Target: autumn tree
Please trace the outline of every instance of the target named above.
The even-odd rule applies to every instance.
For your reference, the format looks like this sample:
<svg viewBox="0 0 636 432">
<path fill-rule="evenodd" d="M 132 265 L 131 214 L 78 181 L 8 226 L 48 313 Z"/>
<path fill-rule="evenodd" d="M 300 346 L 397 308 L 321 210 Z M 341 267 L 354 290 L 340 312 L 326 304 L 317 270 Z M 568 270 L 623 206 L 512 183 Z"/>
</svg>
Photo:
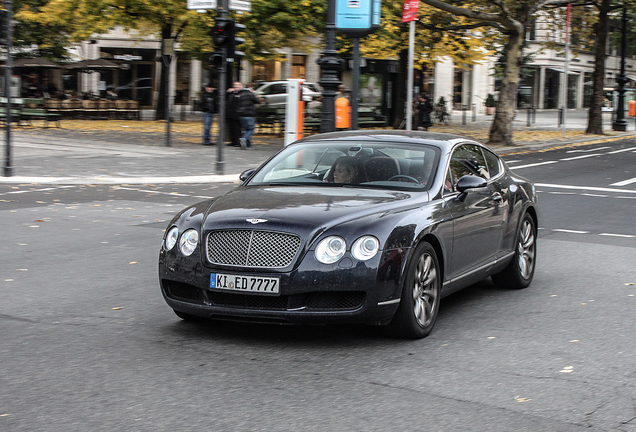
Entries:
<svg viewBox="0 0 636 432">
<path fill-rule="evenodd" d="M 470 19 L 471 26 L 478 27 L 487 27 L 496 29 L 502 34 L 506 52 L 506 62 L 504 67 L 496 112 L 489 133 L 489 143 L 503 145 L 514 145 L 512 137 L 512 127 L 517 98 L 523 54 L 523 47 L 526 29 L 534 15 L 548 5 L 558 3 L 558 0 L 477 0 L 473 3 L 462 7 L 448 1 L 434 0 L 421 0 L 425 3 L 452 14 Z"/>
</svg>

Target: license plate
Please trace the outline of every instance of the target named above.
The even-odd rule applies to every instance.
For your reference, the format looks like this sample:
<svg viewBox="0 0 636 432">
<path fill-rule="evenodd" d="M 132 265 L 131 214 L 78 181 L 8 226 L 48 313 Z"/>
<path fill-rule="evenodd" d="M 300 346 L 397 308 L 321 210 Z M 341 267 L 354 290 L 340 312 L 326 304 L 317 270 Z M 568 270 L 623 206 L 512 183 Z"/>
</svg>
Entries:
<svg viewBox="0 0 636 432">
<path fill-rule="evenodd" d="M 279 293 L 279 278 L 252 276 L 211 273 L 210 278 L 210 288 L 213 288 L 226 290 L 248 292 L 258 292 L 271 294 L 275 294 Z"/>
</svg>

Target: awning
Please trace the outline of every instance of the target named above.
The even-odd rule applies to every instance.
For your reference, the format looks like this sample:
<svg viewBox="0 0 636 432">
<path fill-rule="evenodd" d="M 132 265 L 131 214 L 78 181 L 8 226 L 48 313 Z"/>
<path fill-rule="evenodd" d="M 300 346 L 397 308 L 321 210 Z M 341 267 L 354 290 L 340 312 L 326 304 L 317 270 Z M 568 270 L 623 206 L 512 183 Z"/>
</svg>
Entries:
<svg viewBox="0 0 636 432">
<path fill-rule="evenodd" d="M 12 68 L 45 68 L 54 69 L 61 67 L 49 60 L 42 58 L 21 58 L 19 59 L 15 59 L 12 63 Z M 1 67 L 5 67 L 4 63 Z"/>
<path fill-rule="evenodd" d="M 565 72 L 564 68 L 561 68 L 549 66 L 550 67 L 546 67 L 546 69 L 555 71 L 560 73 L 564 73 Z M 582 73 L 580 71 L 572 70 L 568 70 L 568 74 L 578 74 Z"/>
<path fill-rule="evenodd" d="M 91 60 L 83 60 L 75 63 L 64 65 L 64 69 L 76 70 L 87 71 L 96 71 L 109 70 L 122 69 L 121 65 L 102 58 Z"/>
</svg>

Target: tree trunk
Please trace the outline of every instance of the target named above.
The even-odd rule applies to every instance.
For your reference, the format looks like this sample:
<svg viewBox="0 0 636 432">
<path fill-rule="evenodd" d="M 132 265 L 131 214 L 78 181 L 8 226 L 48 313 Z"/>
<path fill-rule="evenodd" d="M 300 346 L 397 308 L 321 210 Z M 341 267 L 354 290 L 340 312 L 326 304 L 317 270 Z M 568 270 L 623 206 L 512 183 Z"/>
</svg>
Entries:
<svg viewBox="0 0 636 432">
<path fill-rule="evenodd" d="M 598 20 L 594 25 L 594 29 L 596 38 L 595 51 L 595 66 L 593 74 L 593 91 L 591 104 L 588 113 L 588 123 L 586 131 L 587 134 L 603 134 L 602 117 L 602 108 L 604 104 L 604 90 L 605 62 L 606 58 L 605 53 L 606 45 L 608 34 L 608 27 L 610 4 L 610 0 L 603 0 L 599 8 Z"/>
<path fill-rule="evenodd" d="M 497 105 L 494 119 L 491 125 L 489 136 L 489 143 L 495 145 L 505 145 L 509 146 L 514 145 L 512 135 L 513 120 L 517 102 L 517 95 L 519 84 L 523 42 L 523 32 L 511 31 L 508 37 L 507 46 L 507 57 Z"/>
<path fill-rule="evenodd" d="M 162 52 L 161 60 L 160 76 L 158 77 L 159 81 L 159 89 L 155 113 L 155 120 L 165 120 L 167 117 L 165 107 L 165 97 L 167 90 L 165 81 L 165 77 L 169 75 L 170 65 L 166 58 L 166 53 Z M 161 30 L 162 40 L 168 39 L 172 38 L 172 24 L 164 24 Z M 162 43 L 162 49 L 166 45 Z"/>
</svg>

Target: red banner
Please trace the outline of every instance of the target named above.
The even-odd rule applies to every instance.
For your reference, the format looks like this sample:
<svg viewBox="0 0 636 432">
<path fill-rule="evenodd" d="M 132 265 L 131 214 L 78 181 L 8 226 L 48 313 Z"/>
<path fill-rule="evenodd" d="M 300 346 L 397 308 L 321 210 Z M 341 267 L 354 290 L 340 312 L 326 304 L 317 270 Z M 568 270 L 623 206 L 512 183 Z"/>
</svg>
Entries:
<svg viewBox="0 0 636 432">
<path fill-rule="evenodd" d="M 403 11 L 402 22 L 408 22 L 412 21 L 417 20 L 419 0 L 404 0 Z"/>
</svg>

